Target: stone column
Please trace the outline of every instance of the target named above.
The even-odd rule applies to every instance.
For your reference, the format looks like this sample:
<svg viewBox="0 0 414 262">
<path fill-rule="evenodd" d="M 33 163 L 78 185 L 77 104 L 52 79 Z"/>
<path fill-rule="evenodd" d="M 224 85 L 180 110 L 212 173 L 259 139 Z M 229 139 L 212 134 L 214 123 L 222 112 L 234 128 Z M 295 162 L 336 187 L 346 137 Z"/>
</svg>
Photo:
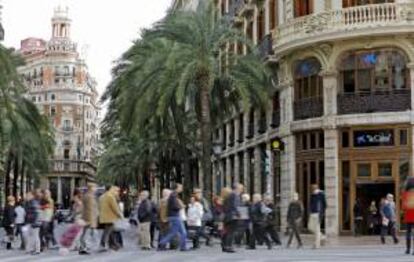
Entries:
<svg viewBox="0 0 414 262">
<path fill-rule="evenodd" d="M 75 188 L 75 179 L 73 176 L 70 181 L 71 197 L 73 195 Z"/>
<path fill-rule="evenodd" d="M 409 80 L 410 79 L 411 97 L 411 106 L 412 114 L 411 121 L 414 125 L 414 117 L 413 113 L 414 107 L 414 90 L 413 92 L 414 86 L 414 62 L 412 62 L 408 64 L 407 66 L 408 70 L 409 68 L 410 76 Z"/>
<path fill-rule="evenodd" d="M 271 148 L 271 141 L 266 144 L 266 153 L 268 158 L 269 163 L 267 169 L 268 169 L 266 183 L 266 194 L 272 196 L 274 195 L 274 155 Z"/>
<path fill-rule="evenodd" d="M 324 111 L 324 115 L 327 116 L 333 116 L 337 114 L 337 93 L 338 95 L 337 86 L 338 88 L 337 72 L 335 71 L 330 71 L 326 70 L 321 73 L 321 75 L 323 78 L 323 95 Z"/>
<path fill-rule="evenodd" d="M 249 188 L 250 181 L 249 177 L 250 169 L 250 163 L 249 152 L 250 151 L 246 150 L 244 152 L 244 162 L 243 160 L 244 168 L 244 172 L 243 177 L 245 189 L 246 192 L 250 193 L 250 186 Z"/>
<path fill-rule="evenodd" d="M 240 171 L 239 173 L 240 169 L 240 163 L 239 154 L 236 153 L 234 156 L 234 182 L 236 183 L 240 181 Z"/>
<path fill-rule="evenodd" d="M 257 7 L 254 8 L 253 23 L 253 43 L 255 47 L 258 43 L 258 27 L 257 29 L 258 21 L 257 22 L 258 15 L 258 11 Z"/>
<path fill-rule="evenodd" d="M 291 199 L 292 193 L 296 191 L 296 169 L 295 154 L 296 148 L 295 141 L 295 137 L 292 133 L 282 138 L 282 140 L 285 145 L 285 150 L 281 154 L 281 191 L 280 196 L 281 218 L 282 233 L 287 226 L 286 221 L 287 212 L 289 203 Z"/>
<path fill-rule="evenodd" d="M 335 236 L 339 234 L 339 208 L 338 204 L 339 194 L 339 188 L 338 147 L 338 130 L 330 128 L 325 130 L 325 142 L 324 140 L 325 147 L 324 151 L 325 169 L 325 192 L 327 200 L 326 221 L 326 232 L 328 235 Z"/>
<path fill-rule="evenodd" d="M 254 193 L 261 193 L 262 171 L 261 168 L 261 150 L 259 146 L 256 146 L 254 150 Z"/>
<path fill-rule="evenodd" d="M 62 198 L 62 180 L 60 175 L 58 175 L 57 178 L 57 203 L 61 204 L 63 203 Z"/>
<path fill-rule="evenodd" d="M 226 172 L 225 176 L 226 184 L 227 187 L 231 187 L 232 186 L 231 183 L 231 158 L 228 156 L 226 159 Z"/>
<path fill-rule="evenodd" d="M 265 14 L 265 35 L 268 35 L 270 32 L 270 13 L 269 0 L 265 0 L 264 6 Z"/>
<path fill-rule="evenodd" d="M 279 1 L 280 7 L 284 8 L 284 13 L 285 21 L 288 21 L 294 18 L 294 1 L 292 0 L 287 0 L 283 1 Z M 285 5 L 284 7 L 282 6 Z"/>
</svg>

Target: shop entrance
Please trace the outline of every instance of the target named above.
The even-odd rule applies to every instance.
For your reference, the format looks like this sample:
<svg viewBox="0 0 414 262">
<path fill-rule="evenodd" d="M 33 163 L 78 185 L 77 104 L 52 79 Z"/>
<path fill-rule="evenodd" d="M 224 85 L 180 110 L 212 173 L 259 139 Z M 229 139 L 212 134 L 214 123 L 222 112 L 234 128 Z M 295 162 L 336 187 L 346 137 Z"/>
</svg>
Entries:
<svg viewBox="0 0 414 262">
<path fill-rule="evenodd" d="M 379 211 L 381 203 L 381 199 L 385 197 L 389 193 L 395 195 L 395 186 L 394 182 L 381 182 L 371 183 L 360 183 L 356 184 L 356 199 L 354 200 L 359 200 L 360 204 L 360 207 L 362 211 L 363 219 L 361 223 L 361 234 L 365 235 L 372 234 L 379 234 L 380 224 L 380 218 Z M 375 216 L 371 215 L 370 208 L 371 202 L 375 202 L 377 212 Z M 372 225 L 372 228 L 369 226 Z"/>
</svg>

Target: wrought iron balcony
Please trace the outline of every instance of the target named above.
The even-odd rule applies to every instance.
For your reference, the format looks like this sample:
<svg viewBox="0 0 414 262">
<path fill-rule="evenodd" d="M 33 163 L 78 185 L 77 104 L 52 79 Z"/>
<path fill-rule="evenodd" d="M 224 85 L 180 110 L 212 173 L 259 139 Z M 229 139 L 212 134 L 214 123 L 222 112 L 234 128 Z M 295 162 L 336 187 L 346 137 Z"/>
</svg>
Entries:
<svg viewBox="0 0 414 262">
<path fill-rule="evenodd" d="M 49 172 L 58 173 L 76 173 L 83 174 L 91 176 L 94 176 L 96 173 L 96 167 L 92 164 L 89 162 L 77 160 L 49 160 Z"/>
<path fill-rule="evenodd" d="M 281 52 L 290 45 L 297 46 L 323 40 L 329 40 L 329 38 L 336 38 L 340 35 L 345 37 L 347 33 L 351 37 L 359 31 L 369 31 L 370 34 L 378 34 L 402 32 L 411 32 L 414 24 L 414 3 L 383 3 L 381 4 L 371 4 L 339 9 L 340 10 L 331 10 L 310 15 L 297 18 L 276 28 L 274 32 L 275 52 Z"/>
<path fill-rule="evenodd" d="M 411 90 L 407 89 L 400 90 L 380 91 L 368 93 L 357 93 L 339 94 L 337 97 L 338 110 L 338 114 L 351 114 L 362 113 L 385 112 L 394 112 L 410 110 L 411 108 Z"/>
<path fill-rule="evenodd" d="M 296 120 L 300 120 L 312 118 L 321 117 L 323 114 L 323 98 L 321 97 L 312 97 L 310 98 L 303 99 L 294 102 L 294 119 Z"/>
<path fill-rule="evenodd" d="M 265 60 L 268 56 L 273 55 L 273 40 L 271 34 L 268 34 L 261 40 L 258 46 L 259 53 L 262 59 Z"/>
</svg>

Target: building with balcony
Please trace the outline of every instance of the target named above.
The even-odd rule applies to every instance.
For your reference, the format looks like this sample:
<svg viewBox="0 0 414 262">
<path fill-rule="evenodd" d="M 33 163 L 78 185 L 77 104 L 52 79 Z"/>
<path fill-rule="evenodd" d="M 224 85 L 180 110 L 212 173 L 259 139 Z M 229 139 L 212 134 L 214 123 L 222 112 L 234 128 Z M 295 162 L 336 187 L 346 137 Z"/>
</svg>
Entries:
<svg viewBox="0 0 414 262">
<path fill-rule="evenodd" d="M 2 11 L 3 7 L 1 3 L 1 0 L 0 1 L 0 41 L 3 41 L 4 39 L 4 29 L 2 23 Z"/>
<path fill-rule="evenodd" d="M 271 65 L 277 75 L 278 83 L 266 112 L 253 109 L 239 112 L 216 128 L 213 138 L 223 146 L 221 152 L 213 161 L 215 191 L 236 181 L 244 183 L 248 192 L 273 195 L 281 209 L 281 222 L 283 227 L 289 201 L 293 192 L 298 191 L 305 206 L 307 217 L 312 184 L 318 184 L 326 193 L 328 204 L 324 226 L 327 233 L 333 235 L 351 233 L 354 227 L 353 218 L 353 206 L 358 198 L 361 203 L 365 211 L 373 200 L 379 208 L 381 198 L 390 193 L 395 195 L 398 214 L 400 214 L 400 190 L 407 176 L 413 174 L 413 128 L 414 120 L 412 87 L 414 83 L 414 0 L 217 0 L 217 10 L 223 16 L 228 16 L 233 26 L 239 28 L 256 44 L 264 62 Z M 249 51 L 235 43 L 228 43 L 226 51 L 242 54 Z"/>
<path fill-rule="evenodd" d="M 27 95 L 38 107 L 40 111 L 50 119 L 50 123 L 55 129 L 55 147 L 53 157 L 50 161 L 50 171 L 41 181 L 42 187 L 50 188 L 55 201 L 67 208 L 74 188 L 86 185 L 87 181 L 94 181 L 95 169 L 92 161 L 96 156 L 96 150 L 99 140 L 98 132 L 100 108 L 98 104 L 98 95 L 95 81 L 90 75 L 86 64 L 77 51 L 77 46 L 70 37 L 71 27 L 71 21 L 68 15 L 68 9 L 59 8 L 55 9 L 52 21 L 51 39 L 47 41 L 36 38 L 28 38 L 22 41 L 19 52 L 27 63 L 18 69 L 27 88 Z"/>
</svg>

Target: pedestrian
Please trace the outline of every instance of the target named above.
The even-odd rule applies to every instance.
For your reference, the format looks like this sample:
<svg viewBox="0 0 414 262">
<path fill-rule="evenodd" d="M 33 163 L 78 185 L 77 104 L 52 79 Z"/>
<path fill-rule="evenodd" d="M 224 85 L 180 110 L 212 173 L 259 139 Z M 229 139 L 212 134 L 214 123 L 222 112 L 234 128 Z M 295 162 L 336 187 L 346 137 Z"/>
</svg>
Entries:
<svg viewBox="0 0 414 262">
<path fill-rule="evenodd" d="M 378 209 L 377 209 L 375 201 L 371 201 L 371 203 L 368 212 L 368 220 L 367 218 L 368 226 L 368 230 L 370 235 L 373 235 L 375 233 L 377 225 L 378 225 Z"/>
<path fill-rule="evenodd" d="M 89 183 L 87 186 L 87 191 L 84 195 L 82 199 L 82 203 L 83 207 L 82 212 L 82 218 L 85 224 L 83 228 L 82 234 L 80 238 L 80 244 L 79 255 L 89 255 L 90 253 L 86 240 L 86 236 L 89 231 L 93 237 L 94 231 L 97 227 L 98 211 L 97 203 L 95 194 L 96 190 L 95 184 Z"/>
<path fill-rule="evenodd" d="M 15 222 L 16 227 L 15 236 L 18 237 L 20 236 L 21 243 L 20 245 L 20 249 L 23 250 L 25 249 L 25 243 L 23 231 L 23 227 L 25 224 L 25 216 L 26 216 L 24 207 L 23 206 L 23 201 L 21 200 L 19 200 L 15 208 L 15 215 L 16 213 Z"/>
<path fill-rule="evenodd" d="M 249 249 L 256 249 L 256 242 L 265 243 L 268 249 L 272 249 L 272 243 L 268 235 L 265 230 L 266 224 L 266 216 L 271 212 L 266 206 L 262 200 L 262 196 L 259 194 L 254 194 L 251 208 L 250 212 L 250 216 L 253 226 L 252 231 L 252 235 L 250 244 Z"/>
<path fill-rule="evenodd" d="M 12 247 L 12 243 L 14 239 L 15 217 L 16 219 L 15 206 L 15 200 L 14 196 L 8 196 L 7 198 L 7 202 L 4 209 L 3 214 L 3 219 L 2 224 L 4 229 L 6 233 L 7 240 L 6 241 L 6 249 L 11 251 Z"/>
<path fill-rule="evenodd" d="M 233 253 L 236 251 L 233 248 L 234 236 L 237 230 L 238 223 L 236 222 L 240 219 L 241 215 L 239 211 L 239 207 L 241 206 L 241 195 L 243 191 L 243 184 L 237 183 L 233 186 L 233 190 L 229 196 L 224 199 L 223 207 L 224 209 L 224 231 L 222 252 Z"/>
<path fill-rule="evenodd" d="M 355 237 L 362 234 L 362 229 L 363 215 L 363 211 L 359 199 L 356 199 L 353 209 L 354 219 L 354 235 Z"/>
<path fill-rule="evenodd" d="M 242 242 L 242 240 L 245 240 L 245 244 L 248 248 L 251 242 L 251 237 L 252 225 L 250 217 L 251 203 L 250 199 L 250 195 L 244 192 L 241 196 L 241 205 L 239 208 L 240 213 L 246 214 L 246 216 L 242 217 L 237 221 L 238 225 L 238 228 L 235 235 L 235 242 L 237 246 L 241 246 Z"/>
<path fill-rule="evenodd" d="M 404 212 L 404 222 L 406 225 L 406 254 L 410 254 L 412 238 L 412 232 L 414 225 L 414 177 L 408 177 L 405 183 L 404 190 L 402 197 L 402 209 Z M 413 254 L 414 256 L 414 251 Z"/>
<path fill-rule="evenodd" d="M 203 208 L 203 212 L 202 223 L 199 236 L 205 239 L 205 244 L 208 246 L 212 245 L 211 244 L 211 239 L 210 235 L 206 231 L 206 227 L 207 225 L 211 226 L 214 222 L 213 216 L 213 212 L 209 202 L 203 195 L 202 190 L 198 188 L 194 189 L 194 194 L 197 201 L 201 204 Z"/>
<path fill-rule="evenodd" d="M 392 194 L 387 194 L 387 195 L 382 206 L 380 211 L 382 219 L 381 236 L 381 243 L 384 244 L 386 243 L 385 238 L 389 231 L 390 232 L 394 242 L 394 244 L 398 244 L 400 242 L 399 241 L 397 237 L 397 220 L 395 203 L 393 198 L 394 198 Z"/>
<path fill-rule="evenodd" d="M 287 244 L 287 248 L 289 248 L 292 242 L 294 236 L 295 236 L 298 243 L 298 249 L 302 247 L 303 246 L 302 241 L 300 235 L 300 233 L 304 211 L 303 205 L 301 201 L 299 199 L 299 195 L 295 192 L 293 195 L 291 202 L 289 203 L 287 215 L 287 223 L 289 227 L 289 238 Z"/>
<path fill-rule="evenodd" d="M 325 239 L 325 236 L 321 232 L 321 224 L 324 218 L 326 207 L 327 209 L 326 198 L 324 192 L 320 190 L 318 185 L 314 184 L 312 187 L 312 194 L 310 200 L 310 213 L 308 229 L 312 231 L 315 235 L 314 244 L 314 248 L 317 249 L 320 247 L 322 239 Z"/>
<path fill-rule="evenodd" d="M 159 238 L 158 242 L 160 243 L 161 239 L 167 234 L 169 229 L 168 214 L 168 199 L 171 193 L 171 190 L 167 189 L 163 189 L 162 192 L 162 197 L 159 203 L 158 211 L 159 229 Z M 159 243 L 158 248 L 160 248 L 161 249 L 166 247 L 161 247 Z"/>
<path fill-rule="evenodd" d="M 282 244 L 278 233 L 277 230 L 278 224 L 279 226 L 278 219 L 278 213 L 277 209 L 272 200 L 271 196 L 266 196 L 264 199 L 264 203 L 267 208 L 269 209 L 270 213 L 266 215 L 266 220 L 265 231 L 270 237 L 273 242 L 278 246 Z"/>
<path fill-rule="evenodd" d="M 162 238 L 159 244 L 159 250 L 165 250 L 166 244 L 172 241 L 178 233 L 180 240 L 180 251 L 187 251 L 186 242 L 187 234 L 184 223 L 183 216 L 184 209 L 185 207 L 182 201 L 180 200 L 179 195 L 184 190 L 181 184 L 177 183 L 174 187 L 174 191 L 170 195 L 168 199 L 167 206 L 167 210 L 169 225 L 169 230 L 167 234 Z"/>
<path fill-rule="evenodd" d="M 107 251 L 107 245 L 109 248 L 109 239 L 111 235 L 114 230 L 114 223 L 118 220 L 122 219 L 123 217 L 122 213 L 117 202 L 117 199 L 119 195 L 120 189 L 115 186 L 111 186 L 99 199 L 99 212 L 100 210 L 99 218 L 99 222 L 103 227 L 103 232 L 100 243 L 100 252 Z M 116 249 L 119 247 L 117 246 L 114 248 Z M 117 242 L 115 245 L 119 245 Z"/>
<path fill-rule="evenodd" d="M 188 207 L 187 214 L 187 223 L 189 232 L 194 232 L 192 237 L 193 243 L 193 249 L 197 249 L 200 248 L 199 238 L 201 233 L 200 233 L 202 226 L 202 220 L 204 213 L 203 207 L 201 203 L 197 200 L 195 196 L 190 197 L 190 203 Z"/>
<path fill-rule="evenodd" d="M 227 197 L 231 192 L 231 188 L 222 188 L 220 196 L 215 196 L 213 202 L 213 209 L 214 229 L 215 235 L 220 238 L 221 242 L 221 246 L 223 247 L 224 242 L 224 214 L 223 199 Z"/>
<path fill-rule="evenodd" d="M 26 216 L 25 221 L 27 225 L 26 235 L 26 241 L 25 239 L 26 247 L 26 252 L 35 255 L 40 255 L 40 229 L 41 225 L 40 218 L 40 207 L 38 199 L 35 197 L 36 191 L 26 193 L 25 212 Z"/>
<path fill-rule="evenodd" d="M 151 250 L 151 242 L 150 229 L 152 217 L 152 207 L 153 205 L 149 198 L 149 192 L 145 190 L 140 193 L 140 203 L 138 209 L 138 232 L 139 240 L 141 247 L 142 250 Z"/>
<path fill-rule="evenodd" d="M 54 227 L 53 222 L 54 224 L 54 202 L 52 198 L 49 190 L 42 190 L 41 193 L 40 205 L 41 211 L 41 219 L 42 225 L 40 230 L 41 242 L 41 250 L 43 251 L 49 249 L 49 243 L 51 242 L 54 248 L 56 245 L 56 243 L 53 232 Z"/>
<path fill-rule="evenodd" d="M 150 234 L 150 244 L 151 248 L 153 248 L 155 247 L 154 243 L 155 239 L 155 234 L 157 229 L 159 228 L 158 224 L 158 210 L 155 197 L 152 198 L 154 199 L 150 201 L 151 205 L 151 215 Z"/>
</svg>

